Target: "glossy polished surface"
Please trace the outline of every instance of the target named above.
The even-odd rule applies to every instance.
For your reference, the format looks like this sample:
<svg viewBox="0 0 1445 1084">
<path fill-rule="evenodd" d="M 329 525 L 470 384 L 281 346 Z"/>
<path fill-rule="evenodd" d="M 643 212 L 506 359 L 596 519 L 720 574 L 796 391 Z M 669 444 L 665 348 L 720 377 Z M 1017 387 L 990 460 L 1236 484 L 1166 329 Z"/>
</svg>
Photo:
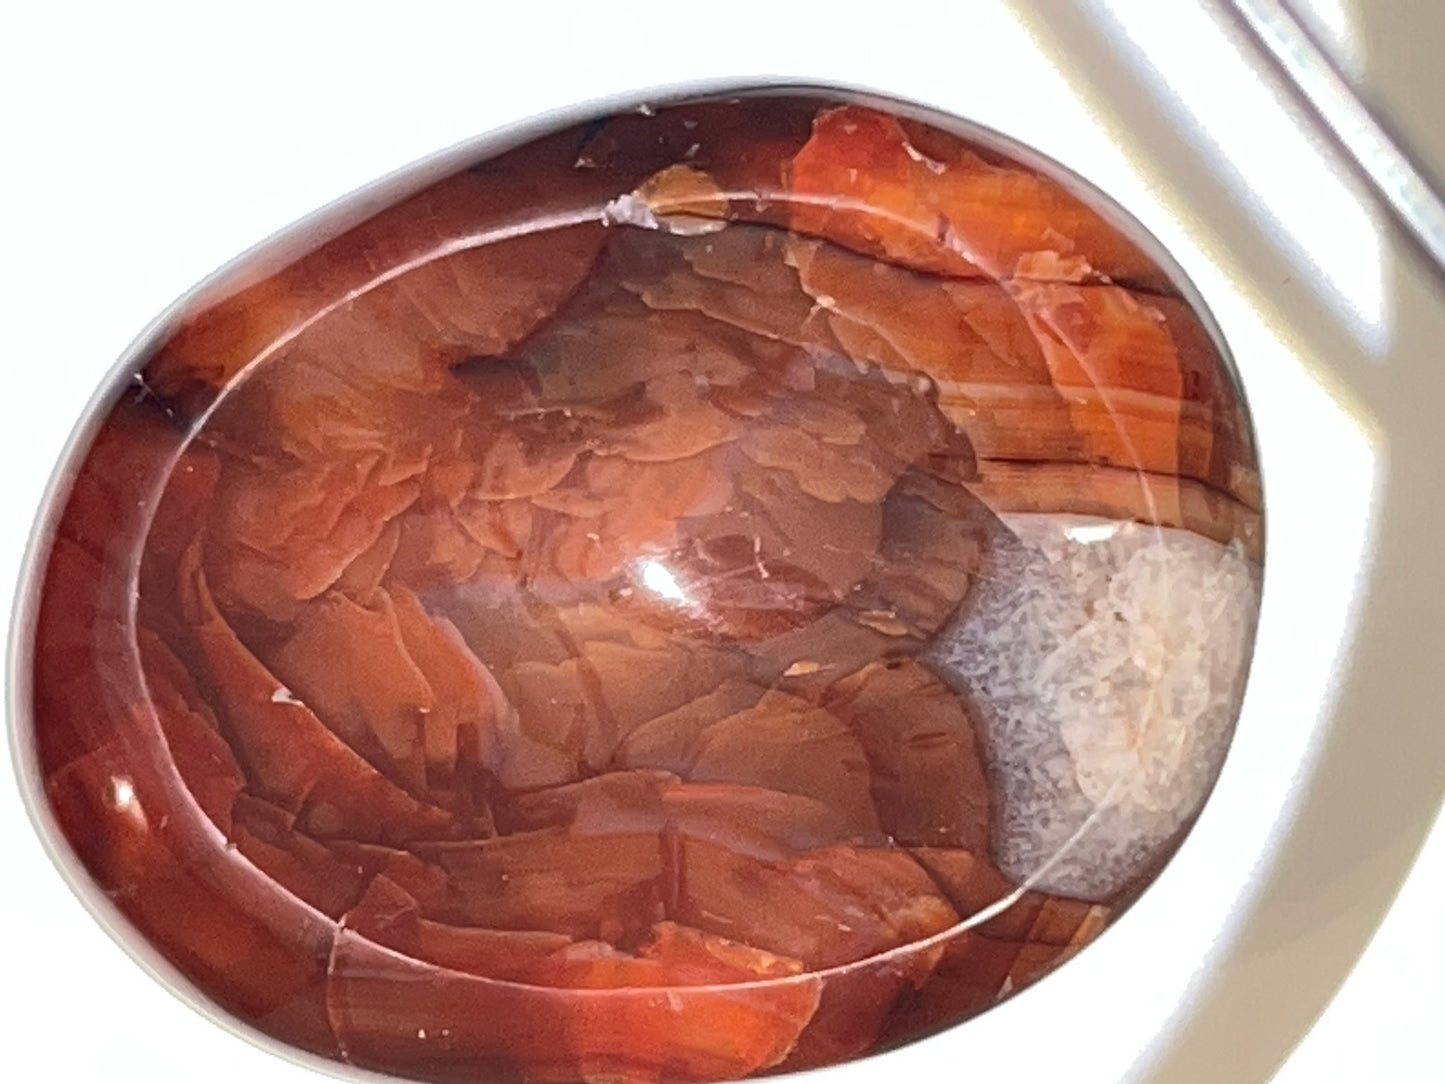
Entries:
<svg viewBox="0 0 1445 1084">
<path fill-rule="evenodd" d="M 45 572 L 35 652 L 35 743 L 56 823 L 95 881 L 140 932 L 212 1001 L 274 1038 L 333 1059 L 422 1079 L 707 1080 L 831 1063 L 954 1024 L 1040 976 L 1100 932 L 1177 848 L 1217 773 L 1238 704 L 1256 609 L 1260 498 L 1248 424 L 1226 364 L 1165 270 L 1064 183 L 920 114 L 799 94 L 674 103 L 552 132 L 418 190 L 349 230 L 262 253 L 195 302 L 111 407 L 76 475 Z"/>
</svg>

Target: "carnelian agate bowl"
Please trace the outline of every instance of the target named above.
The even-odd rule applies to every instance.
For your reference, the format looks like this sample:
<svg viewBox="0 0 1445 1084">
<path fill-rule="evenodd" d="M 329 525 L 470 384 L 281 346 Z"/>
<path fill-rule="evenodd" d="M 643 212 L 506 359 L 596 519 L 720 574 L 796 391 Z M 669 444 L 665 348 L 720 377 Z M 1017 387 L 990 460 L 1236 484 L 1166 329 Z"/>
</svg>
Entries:
<svg viewBox="0 0 1445 1084">
<path fill-rule="evenodd" d="M 912 1040 L 964 1020 L 1033 983 L 1096 938 L 1158 874 L 1201 810 L 1230 742 L 1251 650 L 1260 578 L 1261 500 L 1251 428 L 1235 377 L 1189 288 L 1142 231 L 1060 168 L 963 122 L 876 97 L 774 88 L 615 110 L 428 164 L 344 203 L 243 259 L 181 304 L 115 381 L 62 472 L 38 541 L 17 723 L 36 820 L 82 896 L 184 995 L 294 1055 L 430 1082 L 707 1082 L 828 1065 Z"/>
</svg>

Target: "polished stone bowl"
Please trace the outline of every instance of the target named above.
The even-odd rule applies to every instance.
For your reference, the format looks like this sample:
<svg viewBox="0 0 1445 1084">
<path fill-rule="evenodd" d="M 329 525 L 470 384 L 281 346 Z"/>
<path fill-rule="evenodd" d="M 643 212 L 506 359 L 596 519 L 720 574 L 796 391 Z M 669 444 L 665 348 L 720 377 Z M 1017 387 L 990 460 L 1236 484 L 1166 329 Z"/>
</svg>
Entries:
<svg viewBox="0 0 1445 1084">
<path fill-rule="evenodd" d="M 1199 814 L 1228 748 L 1252 645 L 1260 582 L 1261 500 L 1251 426 L 1231 367 L 1189 287 L 1135 224 L 1060 168 L 992 134 L 914 106 L 841 92 L 773 89 L 652 103 L 509 137 L 357 195 L 247 257 L 183 303 L 116 382 L 71 460 L 41 543 L 26 722 L 40 818 L 83 896 L 138 934 L 148 963 L 263 1037 L 356 1067 L 434 1081 L 711 1081 L 832 1064 L 955 1025 L 1043 976 L 1097 936 L 1157 875 Z"/>
</svg>

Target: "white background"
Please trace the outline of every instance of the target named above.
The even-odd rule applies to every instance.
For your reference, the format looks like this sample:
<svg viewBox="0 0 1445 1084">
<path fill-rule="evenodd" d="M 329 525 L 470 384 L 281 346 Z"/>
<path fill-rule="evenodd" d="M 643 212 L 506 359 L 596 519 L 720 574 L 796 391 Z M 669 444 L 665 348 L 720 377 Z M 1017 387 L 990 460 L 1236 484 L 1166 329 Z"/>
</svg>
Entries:
<svg viewBox="0 0 1445 1084">
<path fill-rule="evenodd" d="M 274 231 L 352 188 L 453 143 L 539 112 L 608 94 L 708 77 L 782 75 L 872 86 L 994 122 L 1072 161 L 1075 153 L 1149 200 L 1147 182 L 1130 177 L 1088 104 L 1081 104 L 1001 3 L 773 4 L 680 9 L 623 4 L 168 4 L 33 4 L 5 15 L 0 27 L 0 96 L 5 138 L 0 147 L 0 269 L 8 380 L 0 405 L 4 498 L 0 503 L 0 587 L 15 583 L 33 512 L 69 431 L 101 377 L 151 318 L 221 264 Z M 0 995 L 9 1079 L 93 1082 L 300 1082 L 321 1079 L 222 1034 L 143 975 L 88 917 L 44 857 L 8 778 L 0 778 L 0 852 L 6 873 L 0 916 L 8 941 Z M 1438 1030 L 1445 1017 L 1445 951 L 1439 915 L 1445 892 L 1445 836 L 1437 829 L 1404 893 L 1355 975 L 1278 1079 L 1293 1084 L 1340 1080 L 1427 1081 L 1445 1076 Z M 1121 986 L 1095 992 L 1135 1013 L 1124 985 L 1145 987 L 1149 977 L 1088 972 L 1087 956 L 1125 958 L 1103 942 L 1066 971 Z M 933 1046 L 910 1066 L 940 1080 L 975 1076 L 964 1047 Z M 1129 1052 L 1096 1050 L 1083 1036 L 1079 1067 L 1130 1064 Z M 1017 1080 L 1044 1079 L 1042 1052 L 1019 1051 Z M 1008 1021 L 1067 1003 L 1021 996 Z M 1149 1039 L 1099 1019 L 1100 1044 Z M 1134 931 L 1168 931 L 1167 916 L 1149 913 L 1145 900 Z M 1157 898 L 1186 888 L 1182 860 Z M 888 1062 L 865 1063 L 857 1081 L 884 1074 Z M 1226 321 L 1228 298 L 1210 297 Z"/>
</svg>

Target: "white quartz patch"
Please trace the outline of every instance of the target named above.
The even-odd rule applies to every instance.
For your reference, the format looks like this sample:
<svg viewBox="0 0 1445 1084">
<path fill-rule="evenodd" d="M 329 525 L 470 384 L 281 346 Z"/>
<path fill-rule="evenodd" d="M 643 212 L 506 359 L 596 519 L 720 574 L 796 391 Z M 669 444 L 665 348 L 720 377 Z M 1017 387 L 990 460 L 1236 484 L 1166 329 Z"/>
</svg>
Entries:
<svg viewBox="0 0 1445 1084">
<path fill-rule="evenodd" d="M 1258 569 L 1239 551 L 1187 531 L 1069 515 L 1021 514 L 1001 517 L 1009 532 L 964 608 L 933 648 L 932 661 L 976 707 L 999 800 L 993 827 L 995 859 L 1010 878 L 1055 893 L 1091 900 L 1104 900 L 1150 869 L 1199 810 L 1221 766 L 1236 717 L 1253 640 L 1258 598 Z"/>
</svg>

